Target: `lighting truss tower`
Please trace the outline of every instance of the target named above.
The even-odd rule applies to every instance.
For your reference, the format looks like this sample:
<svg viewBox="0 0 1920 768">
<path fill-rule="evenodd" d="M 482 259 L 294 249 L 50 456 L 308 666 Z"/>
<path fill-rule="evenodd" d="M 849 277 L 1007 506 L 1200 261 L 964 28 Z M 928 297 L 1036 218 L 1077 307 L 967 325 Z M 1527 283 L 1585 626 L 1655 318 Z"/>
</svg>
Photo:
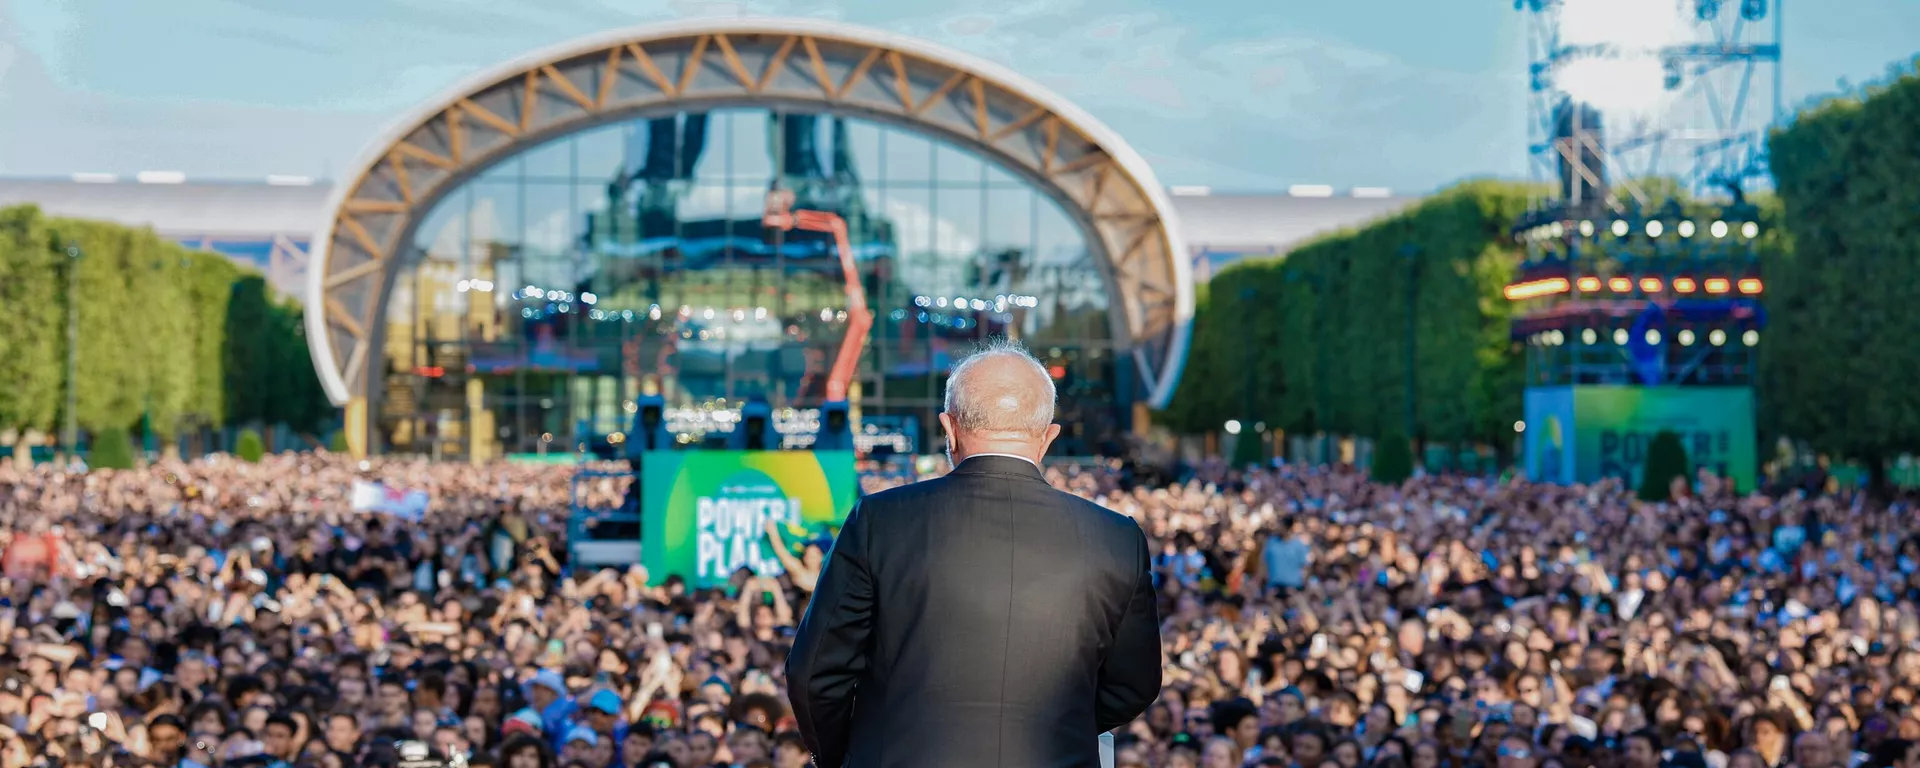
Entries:
<svg viewBox="0 0 1920 768">
<path fill-rule="evenodd" d="M 1512 336 L 1527 349 L 1526 419 L 1521 423 L 1528 472 L 1535 479 L 1571 483 L 1611 476 L 1637 482 L 1646 447 L 1660 430 L 1679 432 L 1695 466 L 1710 468 L 1751 490 L 1756 467 L 1752 384 L 1765 315 L 1758 299 L 1764 290 L 1756 251 L 1763 223 L 1744 191 L 1766 184 L 1765 130 L 1779 113 L 1780 0 L 1516 0 L 1516 7 L 1528 15 L 1530 176 L 1548 190 L 1512 230 L 1527 254 L 1505 296 L 1516 303 Z"/>
<path fill-rule="evenodd" d="M 1630 206 L 1653 208 L 1664 202 L 1661 189 L 1647 182 L 1658 177 L 1677 180 L 1695 199 L 1741 197 L 1740 191 L 1766 185 L 1765 130 L 1783 115 L 1780 60 L 1783 0 L 1516 0 L 1516 7 L 1525 13 L 1529 58 L 1529 169 L 1535 182 L 1557 182 L 1569 175 L 1590 185 L 1573 191 L 1601 193 L 1601 203 L 1618 212 Z M 1587 202 L 1556 187 L 1568 204 Z"/>
</svg>

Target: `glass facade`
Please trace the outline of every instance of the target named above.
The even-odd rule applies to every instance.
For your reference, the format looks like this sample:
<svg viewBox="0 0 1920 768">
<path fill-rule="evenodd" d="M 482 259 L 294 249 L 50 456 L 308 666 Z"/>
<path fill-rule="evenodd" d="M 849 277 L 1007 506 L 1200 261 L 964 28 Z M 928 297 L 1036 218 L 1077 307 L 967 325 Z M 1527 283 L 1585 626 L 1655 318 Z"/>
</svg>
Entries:
<svg viewBox="0 0 1920 768">
<path fill-rule="evenodd" d="M 803 414 L 826 399 L 828 372 L 847 333 L 850 288 L 830 234 L 765 227 L 762 221 L 771 189 L 792 191 L 794 209 L 835 213 L 847 222 L 852 255 L 875 322 L 847 393 L 864 433 L 908 451 L 938 451 L 938 402 L 950 363 L 983 338 L 1003 334 L 1024 340 L 1057 379 L 1063 435 L 1054 452 L 1083 455 L 1111 447 L 1131 416 L 1132 363 L 1116 364 L 1105 279 L 1081 227 L 1053 199 L 991 160 L 926 135 L 854 117 L 737 109 L 616 123 L 549 141 L 497 164 L 441 199 L 414 234 L 390 293 L 386 314 L 384 379 L 373 433 L 383 450 L 481 457 L 605 446 L 629 426 L 637 398 L 663 397 L 686 442 L 703 438 L 686 415 L 723 414 L 754 397 Z"/>
</svg>

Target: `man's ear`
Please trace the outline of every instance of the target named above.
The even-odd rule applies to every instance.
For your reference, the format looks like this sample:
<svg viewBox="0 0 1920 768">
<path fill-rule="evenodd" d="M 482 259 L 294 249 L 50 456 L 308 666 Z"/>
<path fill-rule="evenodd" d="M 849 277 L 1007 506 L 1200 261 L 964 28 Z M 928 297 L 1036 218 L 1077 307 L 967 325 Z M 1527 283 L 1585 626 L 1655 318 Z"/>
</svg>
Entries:
<svg viewBox="0 0 1920 768">
<path fill-rule="evenodd" d="M 1049 424 L 1045 429 L 1043 438 L 1040 445 L 1040 454 L 1043 458 L 1050 449 L 1051 444 L 1055 441 L 1061 432 L 1062 427 L 1058 424 Z"/>
</svg>

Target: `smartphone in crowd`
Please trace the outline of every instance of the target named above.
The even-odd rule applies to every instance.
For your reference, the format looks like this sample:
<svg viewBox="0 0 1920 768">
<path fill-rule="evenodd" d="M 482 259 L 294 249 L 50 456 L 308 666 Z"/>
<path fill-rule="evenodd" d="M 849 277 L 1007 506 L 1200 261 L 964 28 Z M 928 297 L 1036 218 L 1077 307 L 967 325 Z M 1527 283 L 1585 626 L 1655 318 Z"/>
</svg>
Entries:
<svg viewBox="0 0 1920 768">
<path fill-rule="evenodd" d="M 1402 685 L 1409 693 L 1418 694 L 1424 686 L 1425 678 L 1422 672 L 1415 670 L 1407 670 L 1402 681 Z"/>
<path fill-rule="evenodd" d="M 1327 636 L 1323 633 L 1317 633 L 1312 637 L 1310 648 L 1310 653 L 1316 656 L 1323 655 L 1327 652 L 1328 642 Z"/>
</svg>

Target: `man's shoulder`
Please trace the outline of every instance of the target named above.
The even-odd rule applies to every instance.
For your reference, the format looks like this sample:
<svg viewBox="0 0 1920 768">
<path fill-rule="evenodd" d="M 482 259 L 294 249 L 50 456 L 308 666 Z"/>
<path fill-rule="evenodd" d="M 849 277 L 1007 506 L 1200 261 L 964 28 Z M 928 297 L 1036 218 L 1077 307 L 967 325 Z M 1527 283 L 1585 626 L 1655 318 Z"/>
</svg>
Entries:
<svg viewBox="0 0 1920 768">
<path fill-rule="evenodd" d="M 951 493 L 953 483 L 968 482 L 981 476 L 958 476 L 951 474 L 878 492 L 862 498 L 859 503 L 865 513 L 885 515 L 894 510 L 920 510 Z M 1085 498 L 1056 488 L 1037 479 L 1032 482 L 1020 482 L 1013 487 L 1022 495 L 1051 505 L 1073 514 L 1080 515 L 1120 532 L 1139 530 L 1137 522 L 1132 518 Z"/>
</svg>

